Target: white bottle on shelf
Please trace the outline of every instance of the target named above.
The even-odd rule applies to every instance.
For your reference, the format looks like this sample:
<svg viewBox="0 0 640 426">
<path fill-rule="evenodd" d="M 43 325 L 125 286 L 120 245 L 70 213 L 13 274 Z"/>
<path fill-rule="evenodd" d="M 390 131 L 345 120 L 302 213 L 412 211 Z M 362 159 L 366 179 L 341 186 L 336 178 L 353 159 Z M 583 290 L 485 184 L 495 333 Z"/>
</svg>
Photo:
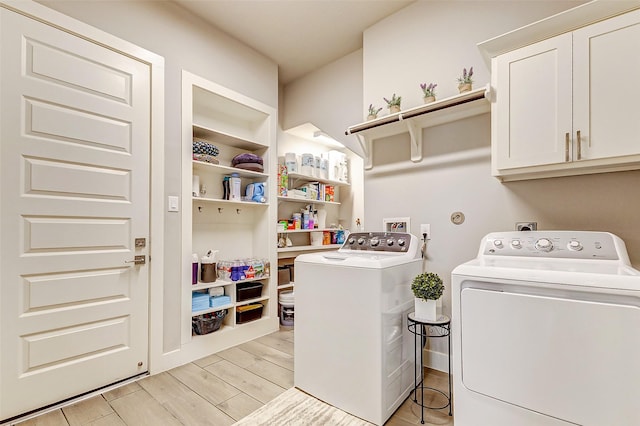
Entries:
<svg viewBox="0 0 640 426">
<path fill-rule="evenodd" d="M 241 200 L 241 179 L 237 173 L 233 173 L 231 178 L 230 179 L 230 200 L 239 201 Z"/>
</svg>

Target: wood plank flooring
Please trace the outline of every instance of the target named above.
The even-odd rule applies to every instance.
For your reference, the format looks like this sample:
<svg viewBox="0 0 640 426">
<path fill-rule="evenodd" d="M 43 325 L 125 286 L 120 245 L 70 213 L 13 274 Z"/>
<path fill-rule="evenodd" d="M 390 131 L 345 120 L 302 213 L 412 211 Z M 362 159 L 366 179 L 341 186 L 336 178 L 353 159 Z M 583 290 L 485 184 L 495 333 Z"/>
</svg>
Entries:
<svg viewBox="0 0 640 426">
<path fill-rule="evenodd" d="M 147 377 L 93 397 L 39 416 L 17 423 L 21 426 L 168 426 L 231 425 L 260 407 L 293 386 L 294 353 L 293 329 L 283 328 L 276 332 L 160 374 Z M 407 426 L 420 424 L 420 407 L 408 399 L 387 422 L 386 426 Z M 453 425 L 453 418 L 448 415 L 448 410 L 425 410 L 425 424 L 438 425 Z M 447 374 L 427 369 L 426 380 L 430 386 L 447 391 Z M 429 405 L 443 405 L 444 398 L 433 392 L 425 393 L 425 403 Z M 277 418 L 273 424 L 278 425 Z"/>
</svg>

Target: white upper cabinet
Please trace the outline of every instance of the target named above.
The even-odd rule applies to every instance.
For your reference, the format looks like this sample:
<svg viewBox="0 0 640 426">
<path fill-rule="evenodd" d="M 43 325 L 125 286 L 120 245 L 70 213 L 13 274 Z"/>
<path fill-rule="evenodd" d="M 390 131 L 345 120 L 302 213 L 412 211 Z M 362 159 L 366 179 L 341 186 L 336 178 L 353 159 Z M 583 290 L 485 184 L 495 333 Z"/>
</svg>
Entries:
<svg viewBox="0 0 640 426">
<path fill-rule="evenodd" d="M 492 106 L 492 174 L 502 180 L 514 180 L 638 169 L 640 165 L 640 86 L 633 83 L 634 76 L 640 75 L 640 10 L 636 10 L 582 28 L 495 56 L 492 60 L 492 84 L 496 90 L 496 99 Z"/>
<path fill-rule="evenodd" d="M 640 10 L 574 31 L 574 73 L 573 86 L 574 120 L 574 132 L 581 131 L 581 152 L 577 160 L 587 160 L 620 157 L 640 154 L 640 85 L 636 83 L 640 73 Z"/>
<path fill-rule="evenodd" d="M 496 101 L 493 105 L 493 161 L 494 169 L 499 170 L 562 163 L 566 161 L 566 136 L 572 132 L 571 71 L 571 34 L 566 34 L 499 56 L 493 60 L 492 77 L 497 88 Z"/>
</svg>

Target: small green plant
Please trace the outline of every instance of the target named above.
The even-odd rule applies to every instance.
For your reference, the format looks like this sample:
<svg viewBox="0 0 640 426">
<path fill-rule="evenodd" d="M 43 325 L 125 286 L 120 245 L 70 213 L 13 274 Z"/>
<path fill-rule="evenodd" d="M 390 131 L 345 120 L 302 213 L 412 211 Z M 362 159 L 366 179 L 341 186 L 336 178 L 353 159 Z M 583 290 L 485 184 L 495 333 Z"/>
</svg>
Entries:
<svg viewBox="0 0 640 426">
<path fill-rule="evenodd" d="M 460 84 L 472 84 L 473 82 L 472 78 L 473 74 L 473 67 L 471 67 L 467 73 L 467 68 L 463 68 L 463 71 L 462 76 L 457 79 Z"/>
<path fill-rule="evenodd" d="M 437 300 L 442 296 L 444 289 L 444 285 L 442 279 L 437 274 L 429 272 L 430 273 L 422 273 L 416 276 L 412 281 L 411 288 L 415 297 L 425 300 Z"/>
<path fill-rule="evenodd" d="M 396 96 L 396 94 L 394 93 L 391 99 L 383 98 L 389 108 L 390 108 L 393 106 L 395 106 L 400 107 L 401 103 L 401 96 Z"/>
<path fill-rule="evenodd" d="M 374 106 L 372 105 L 374 104 L 370 104 L 368 110 L 368 115 L 371 116 L 377 116 L 377 115 L 382 109 L 383 108 L 378 108 Z"/>
<path fill-rule="evenodd" d="M 437 86 L 437 84 L 431 83 L 430 82 L 428 86 L 426 83 L 424 83 L 420 84 L 420 86 L 423 91 L 424 97 L 435 97 L 435 89 Z"/>
</svg>

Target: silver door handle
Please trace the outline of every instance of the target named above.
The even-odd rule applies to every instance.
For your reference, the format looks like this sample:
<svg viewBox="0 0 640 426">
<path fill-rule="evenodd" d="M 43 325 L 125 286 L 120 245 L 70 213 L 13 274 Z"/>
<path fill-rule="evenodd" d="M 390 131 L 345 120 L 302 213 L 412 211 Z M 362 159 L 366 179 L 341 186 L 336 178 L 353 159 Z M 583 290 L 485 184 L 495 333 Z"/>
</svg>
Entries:
<svg viewBox="0 0 640 426">
<path fill-rule="evenodd" d="M 125 263 L 132 263 L 135 265 L 144 265 L 146 262 L 146 256 L 144 255 L 136 255 L 133 260 L 125 261 Z"/>
<path fill-rule="evenodd" d="M 568 131 L 565 135 L 565 162 L 569 162 L 570 143 L 570 135 Z"/>
<path fill-rule="evenodd" d="M 577 159 L 580 160 L 581 160 L 581 132 L 579 129 L 577 132 Z"/>
</svg>

